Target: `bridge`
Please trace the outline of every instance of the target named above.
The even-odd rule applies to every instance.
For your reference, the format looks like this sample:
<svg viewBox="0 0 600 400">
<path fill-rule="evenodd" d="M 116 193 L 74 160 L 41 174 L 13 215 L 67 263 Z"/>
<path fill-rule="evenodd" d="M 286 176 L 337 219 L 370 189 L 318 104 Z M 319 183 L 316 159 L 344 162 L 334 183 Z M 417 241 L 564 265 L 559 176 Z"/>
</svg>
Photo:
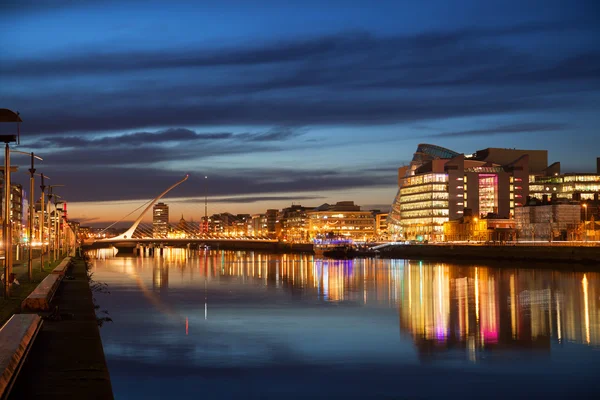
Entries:
<svg viewBox="0 0 600 400">
<path fill-rule="evenodd" d="M 292 244 L 261 236 L 255 236 L 207 233 L 200 232 L 200 224 L 196 227 L 193 223 L 182 226 L 169 225 L 169 230 L 174 233 L 163 237 L 155 237 L 152 226 L 141 222 L 145 216 L 160 199 L 173 189 L 187 180 L 190 175 L 186 175 L 183 179 L 174 184 L 160 194 L 150 202 L 134 222 L 130 228 L 122 234 L 114 237 L 85 241 L 84 246 L 88 248 L 99 248 L 116 247 L 120 253 L 130 254 L 140 252 L 147 248 L 151 253 L 156 248 L 161 249 L 168 246 L 181 247 L 202 247 L 207 246 L 212 248 L 240 250 L 259 250 L 275 252 L 286 251 L 313 252 L 313 245 L 309 243 Z"/>
</svg>

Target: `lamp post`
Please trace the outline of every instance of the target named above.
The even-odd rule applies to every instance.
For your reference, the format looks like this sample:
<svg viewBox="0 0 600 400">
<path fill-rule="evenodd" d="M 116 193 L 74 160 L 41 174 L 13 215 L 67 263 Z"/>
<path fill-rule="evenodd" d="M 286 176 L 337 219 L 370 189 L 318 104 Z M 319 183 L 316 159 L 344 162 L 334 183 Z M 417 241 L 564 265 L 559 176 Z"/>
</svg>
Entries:
<svg viewBox="0 0 600 400">
<path fill-rule="evenodd" d="M 54 230 L 55 234 L 54 239 L 54 259 L 56 260 L 60 257 L 61 253 L 61 230 L 62 214 L 63 208 L 59 208 L 58 205 L 65 203 L 62 201 L 57 201 L 57 198 L 63 198 L 55 194 L 54 195 L 54 203 L 55 207 L 54 218 Z"/>
<path fill-rule="evenodd" d="M 38 219 L 39 223 L 40 239 L 41 246 L 40 257 L 40 271 L 43 271 L 44 265 L 44 260 L 43 260 L 45 249 L 44 235 L 45 217 L 45 188 L 46 188 L 45 184 L 44 179 L 51 179 L 43 174 L 41 174 L 41 182 L 40 186 L 41 192 L 41 197 L 40 218 Z"/>
<path fill-rule="evenodd" d="M 585 242 L 586 240 L 586 243 L 588 238 L 586 225 L 587 221 L 587 203 L 585 203 L 583 204 L 585 216 L 583 226 L 585 234 Z"/>
<path fill-rule="evenodd" d="M 3 231 L 4 251 L 5 255 L 4 262 L 4 296 L 7 300 L 10 296 L 10 279 L 12 271 L 12 233 L 10 217 L 11 205 L 10 198 L 11 190 L 10 177 L 11 179 L 10 156 L 10 152 L 9 143 L 17 142 L 17 135 L 0 135 L 0 141 L 5 143 L 4 187 L 5 203 L 3 227 Z M 17 124 L 17 132 L 19 129 L 19 125 L 22 121 L 19 114 L 7 109 L 0 109 L 0 122 L 13 122 Z"/>
<path fill-rule="evenodd" d="M 36 159 L 43 161 L 41 157 L 37 156 L 32 152 L 28 153 L 16 150 L 11 151 L 13 152 L 32 156 L 31 157 L 31 168 L 29 169 L 30 175 L 30 184 L 29 207 L 29 228 L 28 241 L 29 245 L 28 260 L 28 276 L 31 282 L 33 278 L 32 274 L 33 258 L 33 250 L 32 246 L 33 238 L 34 195 L 34 176 L 35 172 L 34 161 Z"/>
<path fill-rule="evenodd" d="M 49 242 L 48 253 L 53 255 L 53 260 L 57 259 L 56 252 L 56 237 L 57 233 L 54 229 L 54 236 L 52 236 L 51 221 L 51 213 L 49 209 L 48 214 L 47 224 L 48 230 L 48 236 Z M 52 204 L 52 198 L 54 198 L 55 212 L 55 217 L 57 213 L 56 208 L 56 197 L 61 197 L 53 193 L 53 187 L 63 187 L 66 185 L 58 184 L 54 185 L 49 185 L 48 188 L 49 193 L 48 194 L 48 205 Z M 50 244 L 52 247 L 52 254 L 50 251 Z"/>
<path fill-rule="evenodd" d="M 205 217 L 205 226 L 204 233 L 208 234 L 208 226 L 207 207 L 207 193 L 208 189 L 207 186 L 207 182 L 208 176 L 205 176 Z"/>
</svg>

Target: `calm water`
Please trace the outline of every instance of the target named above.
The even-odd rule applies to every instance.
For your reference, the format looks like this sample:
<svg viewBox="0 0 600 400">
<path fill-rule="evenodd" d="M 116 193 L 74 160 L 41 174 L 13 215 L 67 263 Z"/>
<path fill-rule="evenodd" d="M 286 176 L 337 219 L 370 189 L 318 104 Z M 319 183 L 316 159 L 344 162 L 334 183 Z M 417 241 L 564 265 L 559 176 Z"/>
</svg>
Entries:
<svg viewBox="0 0 600 400">
<path fill-rule="evenodd" d="M 92 253 L 94 280 L 107 283 L 111 294 L 98 293 L 94 296 L 114 321 L 100 328 L 116 399 L 185 398 L 219 399 L 234 398 L 508 398 L 592 398 L 600 392 L 600 274 L 596 272 L 563 272 L 547 269 L 490 268 L 483 265 L 461 266 L 445 263 L 379 259 L 346 261 L 323 260 L 304 255 L 268 255 L 249 252 L 190 252 L 183 249 L 168 249 L 163 256 L 116 258 L 112 250 Z"/>
</svg>

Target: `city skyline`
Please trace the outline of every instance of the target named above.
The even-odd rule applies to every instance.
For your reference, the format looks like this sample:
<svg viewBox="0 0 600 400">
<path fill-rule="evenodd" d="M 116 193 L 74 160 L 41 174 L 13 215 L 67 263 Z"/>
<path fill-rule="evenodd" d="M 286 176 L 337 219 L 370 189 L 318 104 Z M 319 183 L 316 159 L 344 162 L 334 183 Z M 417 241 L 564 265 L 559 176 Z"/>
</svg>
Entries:
<svg viewBox="0 0 600 400">
<path fill-rule="evenodd" d="M 313 206 L 351 199 L 364 209 L 390 207 L 397 189 L 397 168 L 408 163 L 418 143 L 431 143 L 466 153 L 489 147 L 549 150 L 549 162 L 560 161 L 564 172 L 591 172 L 595 170 L 600 72 L 598 5 L 591 1 L 499 2 L 493 5 L 466 0 L 451 8 L 444 2 L 432 2 L 427 6 L 384 1 L 375 8 L 368 2 L 286 3 L 267 1 L 252 6 L 242 1 L 227 1 L 205 7 L 184 0 L 169 5 L 131 0 L 123 2 L 7 2 L 1 14 L 3 63 L 0 67 L 3 87 L 2 106 L 22 113 L 20 150 L 37 152 L 45 159 L 35 167 L 52 178 L 50 184 L 66 184 L 59 192 L 68 200 L 70 217 L 88 225 L 116 222 L 188 173 L 191 179 L 165 198 L 175 216 L 198 219 L 204 215 L 204 197 L 209 196 L 209 213 L 257 213 L 294 204 Z M 27 157 L 15 156 L 12 161 L 21 168 L 13 179 L 27 187 Z"/>
</svg>

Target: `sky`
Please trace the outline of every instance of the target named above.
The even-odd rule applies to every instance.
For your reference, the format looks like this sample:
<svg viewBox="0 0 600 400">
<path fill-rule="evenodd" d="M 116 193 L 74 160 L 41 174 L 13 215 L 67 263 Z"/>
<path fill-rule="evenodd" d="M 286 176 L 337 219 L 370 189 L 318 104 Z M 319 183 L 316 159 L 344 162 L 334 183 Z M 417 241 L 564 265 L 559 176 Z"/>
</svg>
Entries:
<svg viewBox="0 0 600 400">
<path fill-rule="evenodd" d="M 198 220 L 204 213 L 204 200 L 207 196 L 209 212 L 256 213 L 297 204 L 312 206 L 351 199 L 366 209 L 388 209 L 397 191 L 397 169 L 408 162 L 419 143 L 430 143 L 468 154 L 487 147 L 547 149 L 550 162 L 561 161 L 563 172 L 593 172 L 600 152 L 600 3 L 596 1 L 384 1 L 258 1 L 48 0 L 4 0 L 0 6 L 0 106 L 21 113 L 21 142 L 12 149 L 39 154 L 45 160 L 36 164 L 37 172 L 49 176 L 56 192 L 68 202 L 69 218 L 96 227 L 138 214 L 127 215 L 188 174 L 190 178 L 166 196 L 172 219 Z M 16 153 L 10 160 L 20 167 L 12 179 L 28 186 L 28 157 Z M 15 133 L 13 124 L 1 124 L 0 133 Z"/>
</svg>

